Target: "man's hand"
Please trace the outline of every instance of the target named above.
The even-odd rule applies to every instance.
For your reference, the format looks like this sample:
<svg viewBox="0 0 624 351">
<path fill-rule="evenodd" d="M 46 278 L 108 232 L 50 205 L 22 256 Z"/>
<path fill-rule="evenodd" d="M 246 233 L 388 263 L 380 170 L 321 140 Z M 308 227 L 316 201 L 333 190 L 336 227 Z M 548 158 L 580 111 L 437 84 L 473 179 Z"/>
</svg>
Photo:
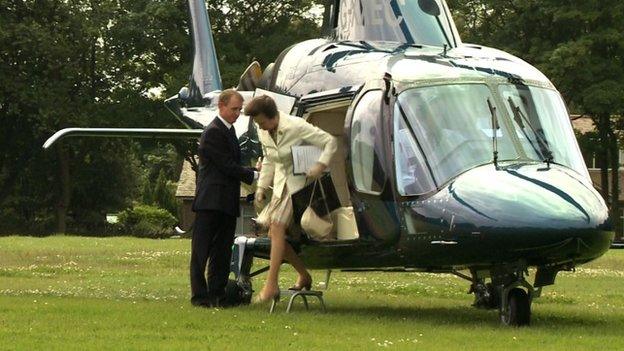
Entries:
<svg viewBox="0 0 624 351">
<path fill-rule="evenodd" d="M 310 168 L 306 174 L 307 177 L 311 179 L 317 179 L 321 177 L 323 173 L 323 172 L 327 167 L 327 166 L 319 162 L 318 161 L 315 165 Z"/>
</svg>

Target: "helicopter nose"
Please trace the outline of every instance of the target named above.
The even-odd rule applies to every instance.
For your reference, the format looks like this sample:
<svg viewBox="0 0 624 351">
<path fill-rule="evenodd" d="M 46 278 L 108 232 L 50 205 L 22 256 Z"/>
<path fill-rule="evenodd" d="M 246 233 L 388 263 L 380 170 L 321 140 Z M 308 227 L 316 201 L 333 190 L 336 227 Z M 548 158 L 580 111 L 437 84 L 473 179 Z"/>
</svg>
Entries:
<svg viewBox="0 0 624 351">
<path fill-rule="evenodd" d="M 552 165 L 548 168 L 541 166 L 526 166 L 496 170 L 492 167 L 486 166 L 474 169 L 462 175 L 448 186 L 449 195 L 475 213 L 489 220 L 491 226 L 508 225 L 515 227 L 564 228 L 592 228 L 600 225 L 607 220 L 607 208 L 603 200 L 590 184 L 571 171 L 559 166 Z"/>
<path fill-rule="evenodd" d="M 501 244 L 519 250 L 568 244 L 572 246 L 583 246 L 586 254 L 594 255 L 607 249 L 613 236 L 608 218 L 608 210 L 602 198 L 586 179 L 573 171 L 560 165 L 527 165 L 497 169 L 492 166 L 479 167 L 465 173 L 449 184 L 447 196 L 455 209 L 450 210 L 455 213 L 463 213 L 463 220 L 478 233 L 487 233 Z M 457 218 L 458 225 L 462 222 L 461 218 Z"/>
</svg>

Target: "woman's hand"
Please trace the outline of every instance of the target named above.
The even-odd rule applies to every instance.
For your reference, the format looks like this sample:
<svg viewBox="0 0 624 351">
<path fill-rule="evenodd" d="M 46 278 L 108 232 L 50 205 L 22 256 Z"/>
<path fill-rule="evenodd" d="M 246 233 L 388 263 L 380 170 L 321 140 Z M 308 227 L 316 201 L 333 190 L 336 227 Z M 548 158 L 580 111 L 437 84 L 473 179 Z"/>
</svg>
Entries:
<svg viewBox="0 0 624 351">
<path fill-rule="evenodd" d="M 254 204 L 257 209 L 258 207 L 258 209 L 263 207 L 265 200 L 265 190 L 262 188 L 257 188 L 256 192 L 255 193 Z"/>
<path fill-rule="evenodd" d="M 259 157 L 255 166 L 256 170 L 259 172 L 261 171 L 262 167 L 263 157 Z"/>
<path fill-rule="evenodd" d="M 328 167 L 320 162 L 316 162 L 315 165 L 310 168 L 306 174 L 307 177 L 311 179 L 317 179 L 321 177 L 323 173 L 323 171 Z"/>
</svg>

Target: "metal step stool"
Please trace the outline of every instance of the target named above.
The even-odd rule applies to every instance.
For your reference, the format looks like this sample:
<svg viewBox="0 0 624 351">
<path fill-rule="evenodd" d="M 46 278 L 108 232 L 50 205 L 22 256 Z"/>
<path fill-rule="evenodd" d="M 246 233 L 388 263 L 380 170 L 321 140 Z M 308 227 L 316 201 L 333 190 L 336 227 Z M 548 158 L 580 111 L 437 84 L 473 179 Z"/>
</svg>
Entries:
<svg viewBox="0 0 624 351">
<path fill-rule="evenodd" d="M 316 297 L 319 301 L 321 305 L 324 313 L 326 311 L 326 307 L 324 303 L 323 295 L 323 291 L 311 290 L 280 290 L 280 296 L 281 298 L 289 296 L 289 301 L 287 306 L 286 313 L 289 313 L 292 307 L 294 299 L 299 296 L 302 298 L 307 311 L 309 307 L 307 297 Z M 274 310 L 277 303 L 273 299 L 270 309 L 269 313 L 273 313 Z"/>
</svg>

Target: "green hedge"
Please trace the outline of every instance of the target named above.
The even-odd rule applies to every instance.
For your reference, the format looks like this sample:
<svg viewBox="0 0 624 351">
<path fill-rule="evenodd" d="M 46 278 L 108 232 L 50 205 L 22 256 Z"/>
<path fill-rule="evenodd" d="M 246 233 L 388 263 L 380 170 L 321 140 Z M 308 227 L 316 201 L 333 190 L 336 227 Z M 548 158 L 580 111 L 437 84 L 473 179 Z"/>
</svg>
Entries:
<svg viewBox="0 0 624 351">
<path fill-rule="evenodd" d="M 178 221 L 171 213 L 164 209 L 153 206 L 140 204 L 125 210 L 120 213 L 118 217 L 118 224 L 122 226 L 124 231 L 129 235 L 140 237 L 157 238 L 162 238 L 169 237 L 173 234 L 175 225 Z"/>
</svg>

